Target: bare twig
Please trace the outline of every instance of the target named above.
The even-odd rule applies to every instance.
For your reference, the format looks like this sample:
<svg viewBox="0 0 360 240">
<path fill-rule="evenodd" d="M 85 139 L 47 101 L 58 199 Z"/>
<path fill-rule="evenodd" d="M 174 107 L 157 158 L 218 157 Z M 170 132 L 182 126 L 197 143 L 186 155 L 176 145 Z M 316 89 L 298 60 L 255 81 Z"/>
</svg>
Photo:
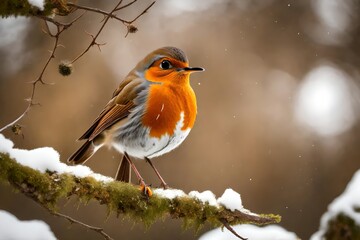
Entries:
<svg viewBox="0 0 360 240">
<path fill-rule="evenodd" d="M 227 219 L 221 219 L 219 220 L 223 223 L 224 227 L 225 227 L 234 235 L 239 238 L 243 240 L 247 240 L 247 238 L 244 238 L 242 237 L 237 233 L 236 232 L 230 225 L 226 220 Z"/>
<path fill-rule="evenodd" d="M 153 2 L 144 10 L 143 11 L 142 13 L 141 13 L 132 20 L 126 23 L 131 24 L 134 22 L 148 11 L 155 3 L 155 1 Z"/>
<path fill-rule="evenodd" d="M 34 191 L 33 187 L 30 187 L 25 184 L 23 184 L 12 181 L 11 183 L 19 189 L 23 194 L 31 199 L 40 206 L 45 208 L 49 213 L 55 216 L 64 218 L 70 222 L 71 224 L 75 223 L 80 225 L 90 230 L 97 232 L 103 236 L 106 240 L 115 240 L 109 236 L 103 229 L 103 228 L 93 226 L 80 221 L 73 218 L 69 216 L 55 211 L 51 209 L 46 205 L 44 205 L 41 201 L 40 202 L 38 197 Z"/>
<path fill-rule="evenodd" d="M 61 34 L 81 17 L 83 16 L 81 14 L 80 16 L 76 18 L 72 21 L 69 23 L 61 23 L 53 20 L 53 19 L 43 16 L 36 16 L 44 20 L 47 28 L 47 34 L 53 38 L 55 39 L 54 42 L 52 50 L 49 52 L 51 53 L 46 62 L 39 75 L 35 81 L 31 82 L 32 86 L 31 90 L 30 97 L 26 99 L 28 102 L 28 104 L 24 112 L 17 118 L 16 119 L 0 129 L 0 132 L 14 125 L 15 124 L 27 114 L 34 105 L 38 105 L 40 104 L 34 102 L 34 99 L 37 86 L 39 83 L 44 84 L 48 84 L 43 80 L 43 76 L 49 64 L 54 57 L 55 59 L 55 53 L 59 45 L 59 38 Z M 57 31 L 55 34 L 51 33 L 47 24 L 47 21 L 52 23 L 56 25 L 57 29 Z"/>
<path fill-rule="evenodd" d="M 110 18 L 110 17 L 117 7 L 121 4 L 123 0 L 120 0 L 113 10 L 109 13 L 103 22 L 102 26 L 100 28 L 95 36 L 92 36 L 92 40 L 86 49 L 71 61 L 71 63 L 73 63 L 83 56 L 86 52 L 87 53 L 92 46 L 97 45 L 99 48 L 99 44 L 96 41 L 97 38 L 100 34 L 104 28 L 106 24 Z"/>
<path fill-rule="evenodd" d="M 17 118 L 0 129 L 0 133 L 1 132 L 10 127 L 13 126 L 24 117 L 25 117 L 33 106 L 39 104 L 34 102 L 36 90 L 39 83 L 44 84 L 49 84 L 44 81 L 43 76 L 51 61 L 51 60 L 55 58 L 55 53 L 58 47 L 63 45 L 59 44 L 60 35 L 81 17 L 82 17 L 85 12 L 79 16 L 69 23 L 62 23 L 52 18 L 46 16 L 38 15 L 33 16 L 43 19 L 47 30 L 41 29 L 51 37 L 55 39 L 53 47 L 50 53 L 51 53 L 40 73 L 36 80 L 31 83 L 32 85 L 30 97 L 26 99 L 28 103 L 23 113 Z M 135 0 L 122 6 L 120 6 L 124 0 L 120 0 L 111 12 L 107 12 L 99 9 L 83 6 L 78 5 L 73 3 L 67 3 L 67 6 L 73 7 L 75 10 L 68 13 L 72 13 L 77 10 L 76 9 L 80 9 L 101 14 L 105 17 L 102 25 L 96 35 L 89 34 L 92 38 L 92 40 L 86 49 L 75 58 L 71 63 L 73 63 L 83 56 L 84 54 L 88 52 L 91 47 L 95 45 L 101 50 L 100 47 L 105 43 L 97 43 L 96 40 L 104 28 L 109 19 L 112 18 L 116 19 L 120 21 L 127 26 L 127 30 L 126 37 L 129 33 L 130 25 L 138 19 L 150 9 L 154 5 L 155 1 L 150 4 L 146 9 L 132 20 L 130 21 L 119 18 L 113 13 L 130 6 L 138 0 Z M 52 33 L 49 28 L 48 23 L 49 21 L 56 26 L 56 33 Z"/>
<path fill-rule="evenodd" d="M 76 57 L 71 61 L 71 64 L 75 62 L 90 50 L 91 47 L 95 45 L 100 49 L 101 44 L 97 43 L 96 40 L 104 28 L 110 18 L 114 18 L 122 22 L 122 23 L 130 25 L 138 19 L 148 11 L 155 3 L 155 1 L 153 2 L 137 16 L 132 20 L 131 21 L 127 21 L 118 17 L 113 13 L 116 11 L 122 9 L 126 6 L 129 6 L 136 1 L 134 1 L 130 4 L 125 5 L 121 7 L 119 7 L 121 4 L 123 0 L 120 0 L 116 6 L 114 7 L 112 11 L 108 12 L 99 9 L 88 7 L 82 6 L 72 3 L 68 3 L 68 6 L 74 7 L 76 8 L 94 12 L 103 14 L 105 17 L 101 26 L 97 33 L 96 32 L 95 36 L 91 35 L 92 39 L 92 40 L 85 50 L 84 50 Z M 129 32 L 129 28 L 126 29 L 128 29 L 127 33 L 125 37 L 127 36 Z"/>
<path fill-rule="evenodd" d="M 127 32 L 125 36 L 125 39 L 128 35 L 128 34 L 133 32 L 132 29 L 135 29 L 135 33 L 137 30 L 138 29 L 131 24 L 134 22 L 149 10 L 155 3 L 155 1 L 151 3 L 145 10 L 132 20 L 128 22 L 127 28 Z"/>
<path fill-rule="evenodd" d="M 97 232 L 103 236 L 106 240 L 115 240 L 107 234 L 103 229 L 103 228 L 92 226 L 75 219 L 69 216 L 58 212 L 54 212 L 48 209 L 51 214 L 53 215 L 67 219 L 71 224 L 75 223 L 80 225 L 90 230 Z"/>
<path fill-rule="evenodd" d="M 146 9 L 132 20 L 126 20 L 121 18 L 114 14 L 114 12 L 118 11 L 127 7 L 128 7 L 137 1 L 138 0 L 134 0 L 134 1 L 120 7 L 118 7 L 114 9 L 110 12 L 103 11 L 103 10 L 86 6 L 79 5 L 74 3 L 67 3 L 68 6 L 88 11 L 102 14 L 110 18 L 113 18 L 120 21 L 125 24 L 131 24 L 134 22 L 144 14 L 154 5 L 156 1 L 152 2 Z"/>
<path fill-rule="evenodd" d="M 17 118 L 2 128 L 1 127 L 0 132 L 12 126 L 18 122 L 21 119 L 30 111 L 31 107 L 38 104 L 34 102 L 34 100 L 36 89 L 38 83 L 45 84 L 47 83 L 43 80 L 43 76 L 49 64 L 54 57 L 55 59 L 55 50 L 56 52 L 58 46 L 59 38 L 62 32 L 68 28 L 82 16 L 81 14 L 79 17 L 75 18 L 72 22 L 68 23 L 60 23 L 50 18 L 43 16 L 37 16 L 45 21 L 45 24 L 47 28 L 47 34 L 52 37 L 55 38 L 53 47 L 51 51 L 49 52 L 51 53 L 40 73 L 40 74 L 35 81 L 31 82 L 32 86 L 30 97 L 26 99 L 28 102 L 28 104 L 24 112 Z M 48 26 L 46 21 L 51 22 L 56 25 L 57 29 L 57 30 L 56 34 L 52 34 Z"/>
<path fill-rule="evenodd" d="M 78 9 L 86 10 L 86 11 L 98 13 L 105 15 L 103 16 L 108 16 L 108 17 L 116 19 L 120 21 L 125 24 L 130 22 L 118 17 L 114 14 L 112 13 L 115 11 L 109 12 L 103 11 L 103 10 L 86 6 L 84 6 L 72 3 L 67 3 L 67 5 L 75 8 Z"/>
<path fill-rule="evenodd" d="M 115 11 L 117 11 L 121 10 L 130 6 L 138 0 L 132 0 L 134 1 L 130 2 L 129 3 L 115 9 Z"/>
</svg>

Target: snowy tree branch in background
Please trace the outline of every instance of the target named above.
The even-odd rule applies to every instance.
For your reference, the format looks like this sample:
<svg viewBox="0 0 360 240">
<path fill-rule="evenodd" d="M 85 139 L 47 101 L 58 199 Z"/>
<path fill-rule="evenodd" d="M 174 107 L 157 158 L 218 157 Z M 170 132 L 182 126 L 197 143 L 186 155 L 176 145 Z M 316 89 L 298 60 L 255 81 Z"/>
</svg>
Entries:
<svg viewBox="0 0 360 240">
<path fill-rule="evenodd" d="M 44 30 L 50 37 L 54 38 L 54 46 L 50 52 L 50 56 L 45 63 L 39 75 L 36 80 L 31 82 L 32 86 L 30 96 L 26 100 L 28 103 L 24 111 L 17 118 L 0 129 L 1 132 L 10 127 L 15 134 L 22 134 L 21 129 L 21 125 L 17 124 L 21 119 L 27 115 L 31 108 L 35 105 L 39 105 L 39 103 L 35 103 L 35 96 L 38 83 L 47 84 L 44 80 L 43 76 L 50 63 L 55 57 L 55 53 L 59 46 L 62 46 L 59 43 L 60 35 L 69 28 L 82 17 L 84 13 L 81 14 L 69 23 L 63 23 L 56 20 L 56 15 L 64 16 L 71 15 L 79 10 L 85 10 L 93 13 L 97 13 L 106 16 L 101 26 L 95 35 L 89 34 L 92 38 L 92 40 L 88 46 L 76 57 L 71 62 L 63 61 L 59 64 L 59 71 L 63 76 L 67 76 L 71 74 L 73 68 L 72 64 L 86 54 L 92 46 L 98 46 L 99 50 L 101 45 L 105 45 L 96 42 L 97 37 L 99 36 L 110 18 L 113 18 L 121 22 L 126 26 L 127 30 L 125 37 L 130 33 L 134 33 L 138 30 L 132 24 L 149 10 L 155 3 L 154 1 L 132 20 L 126 20 L 116 16 L 115 12 L 129 7 L 138 0 L 135 0 L 122 6 L 123 0 L 120 0 L 115 6 L 111 12 L 107 12 L 102 10 L 85 6 L 81 6 L 64 0 L 46 0 L 42 6 L 32 6 L 27 0 L 4 0 L 0 2 L 0 16 L 4 17 L 21 15 L 24 16 L 30 16 L 39 18 L 45 21 L 46 30 Z M 50 32 L 49 24 L 54 24 L 56 27 L 56 33 Z"/>
<path fill-rule="evenodd" d="M 360 170 L 358 170 L 348 184 L 345 190 L 341 195 L 334 199 L 332 203 L 329 204 L 327 212 L 324 213 L 321 219 L 320 228 L 311 238 L 310 240 L 320 240 L 324 239 L 329 240 L 352 239 L 360 239 L 360 207 Z"/>
<path fill-rule="evenodd" d="M 85 204 L 91 200 L 95 200 L 107 206 L 110 213 L 123 214 L 128 216 L 136 222 L 141 222 L 147 226 L 149 226 L 158 219 L 162 219 L 165 215 L 177 219 L 183 219 L 185 226 L 198 229 L 206 223 L 209 223 L 214 226 L 226 226 L 249 223 L 253 224 L 262 225 L 280 222 L 280 216 L 269 214 L 262 214 L 258 215 L 245 210 L 243 211 L 226 209 L 222 206 L 214 206 L 206 202 L 202 202 L 201 199 L 184 194 L 175 194 L 183 191 L 179 190 L 169 190 L 155 189 L 154 194 L 150 197 L 145 196 L 136 186 L 126 183 L 114 181 L 99 181 L 92 177 L 79 177 L 66 173 L 61 174 L 48 171 L 44 173 L 29 167 L 25 166 L 10 158 L 8 154 L 4 153 L 0 153 L 0 181 L 9 183 L 15 188 L 41 205 L 50 211 L 56 214 L 58 201 L 62 198 L 68 198 L 75 196 Z"/>
</svg>

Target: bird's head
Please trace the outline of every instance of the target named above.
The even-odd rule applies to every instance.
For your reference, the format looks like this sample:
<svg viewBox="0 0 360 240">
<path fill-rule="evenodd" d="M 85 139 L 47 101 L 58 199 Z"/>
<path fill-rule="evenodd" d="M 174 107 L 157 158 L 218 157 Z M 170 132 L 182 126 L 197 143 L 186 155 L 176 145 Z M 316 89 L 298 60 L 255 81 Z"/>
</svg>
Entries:
<svg viewBox="0 0 360 240">
<path fill-rule="evenodd" d="M 173 47 L 165 47 L 158 49 L 149 54 L 139 63 L 135 69 L 139 72 L 143 73 L 143 77 L 149 81 L 153 82 L 162 83 L 169 83 L 184 84 L 189 82 L 189 75 L 194 72 L 203 71 L 205 70 L 200 67 L 189 67 L 188 59 L 183 51 L 177 48 Z"/>
</svg>

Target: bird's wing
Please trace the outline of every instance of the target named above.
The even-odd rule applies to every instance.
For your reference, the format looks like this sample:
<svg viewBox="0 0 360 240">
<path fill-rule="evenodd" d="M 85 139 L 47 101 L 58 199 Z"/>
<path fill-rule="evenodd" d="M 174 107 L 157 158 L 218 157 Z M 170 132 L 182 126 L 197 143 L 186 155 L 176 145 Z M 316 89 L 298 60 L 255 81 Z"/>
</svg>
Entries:
<svg viewBox="0 0 360 240">
<path fill-rule="evenodd" d="M 100 114 L 95 120 L 91 126 L 79 139 L 80 140 L 84 139 L 93 140 L 97 136 L 103 131 L 114 124 L 123 119 L 127 117 L 135 106 L 134 100 L 141 89 L 137 87 L 145 80 L 129 75 L 119 86 L 115 91 L 112 99 L 108 103 Z"/>
</svg>

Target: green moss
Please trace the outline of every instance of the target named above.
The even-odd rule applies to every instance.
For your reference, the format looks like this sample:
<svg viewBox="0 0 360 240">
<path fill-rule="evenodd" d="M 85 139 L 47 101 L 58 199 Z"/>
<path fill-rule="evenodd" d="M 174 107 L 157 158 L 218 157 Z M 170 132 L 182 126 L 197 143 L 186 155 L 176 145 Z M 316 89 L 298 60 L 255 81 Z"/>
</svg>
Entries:
<svg viewBox="0 0 360 240">
<path fill-rule="evenodd" d="M 66 1 L 64 0 L 45 0 L 44 10 L 42 11 L 38 8 L 31 5 L 29 3 L 27 0 L 1 0 L 0 3 L 0 16 L 2 17 L 17 16 L 27 16 L 40 15 L 47 16 L 55 12 L 58 14 L 62 15 L 66 15 L 70 12 L 66 5 Z"/>
<path fill-rule="evenodd" d="M 197 231 L 207 222 L 214 226 L 219 226 L 223 223 L 219 220 L 224 219 L 231 225 L 242 223 L 251 223 L 261 225 L 280 222 L 280 217 L 276 215 L 263 215 L 255 216 L 237 212 L 232 212 L 223 208 L 214 207 L 189 197 L 176 198 L 172 200 L 160 197 L 155 194 L 150 197 L 145 196 L 138 187 L 131 184 L 115 181 L 106 183 L 100 182 L 91 177 L 79 178 L 67 174 L 47 173 L 42 173 L 36 170 L 21 165 L 11 159 L 8 155 L 0 153 L 0 180 L 11 184 L 17 189 L 52 211 L 56 211 L 56 206 L 59 199 L 69 197 L 73 195 L 77 196 L 82 203 L 87 203 L 92 200 L 96 200 L 101 204 L 105 204 L 108 208 L 108 213 L 114 212 L 119 215 L 125 216 L 136 222 L 142 222 L 147 228 L 158 219 L 163 219 L 169 215 L 173 218 L 179 218 L 183 219 L 183 225 L 185 229 L 192 228 Z"/>
<path fill-rule="evenodd" d="M 260 218 L 269 219 L 275 220 L 274 221 L 274 223 L 280 223 L 281 221 L 281 217 L 280 215 L 272 214 L 259 214 Z M 266 225 L 266 222 L 263 224 Z"/>
<path fill-rule="evenodd" d="M 334 219 L 328 222 L 328 228 L 324 236 L 326 240 L 359 240 L 360 238 L 360 226 L 357 225 L 353 219 L 349 217 L 344 214 L 340 214 Z"/>
<path fill-rule="evenodd" d="M 38 171 L 28 167 L 19 164 L 11 159 L 8 155 L 0 153 L 0 175 L 2 182 L 6 179 L 12 184 L 17 187 L 17 189 L 23 192 L 27 195 L 32 197 L 35 200 L 53 210 L 59 198 L 66 196 L 73 187 L 74 186 L 73 181 L 70 180 L 71 177 L 67 175 L 61 175 L 56 178 L 52 175 L 46 174 L 42 174 Z"/>
</svg>

